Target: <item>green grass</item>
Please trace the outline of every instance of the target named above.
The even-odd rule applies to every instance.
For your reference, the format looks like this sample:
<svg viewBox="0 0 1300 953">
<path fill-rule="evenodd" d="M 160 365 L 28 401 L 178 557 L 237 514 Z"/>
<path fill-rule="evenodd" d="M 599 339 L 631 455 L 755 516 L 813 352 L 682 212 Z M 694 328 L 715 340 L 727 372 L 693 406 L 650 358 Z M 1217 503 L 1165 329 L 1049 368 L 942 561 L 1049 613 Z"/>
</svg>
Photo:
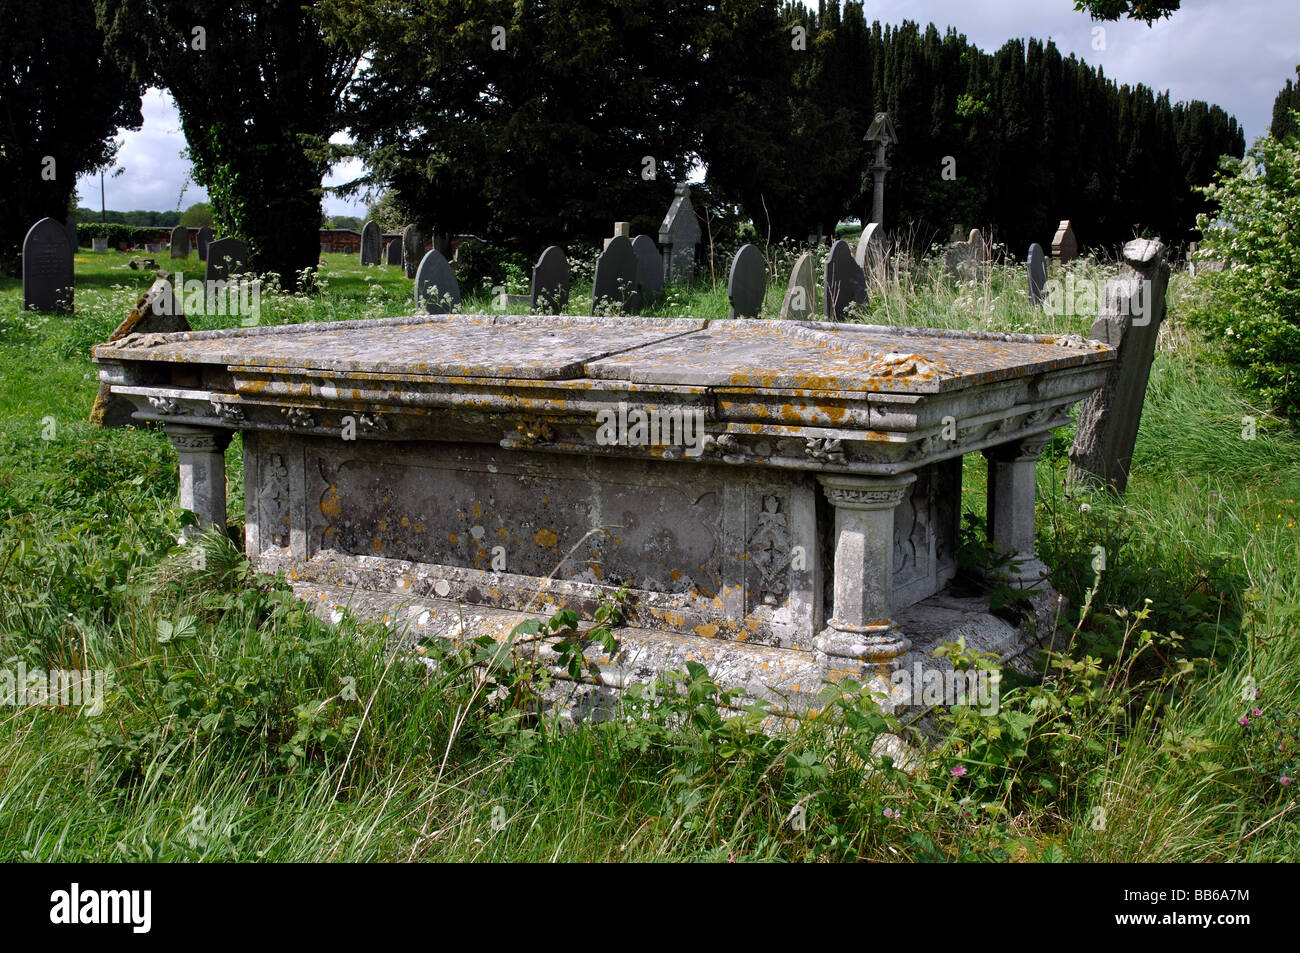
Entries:
<svg viewBox="0 0 1300 953">
<path fill-rule="evenodd" d="M 1063 486 L 1070 433 L 1059 434 L 1040 465 L 1039 546 L 1058 587 L 1083 612 L 1067 648 L 1038 680 L 1007 676 L 995 718 L 961 708 L 939 716 L 916 771 L 904 773 L 874 753 L 883 732 L 911 734 L 853 692 L 780 738 L 761 733 L 758 716 L 720 708 L 714 687 L 697 672 L 682 675 L 683 692 L 639 693 L 627 703 L 641 718 L 574 729 L 532 715 L 538 675 L 522 663 L 477 669 L 489 646 L 423 646 L 427 661 L 392 655 L 380 628 L 348 618 L 328 627 L 303 610 L 282 581 L 255 574 L 229 540 L 211 535 L 182 546 L 173 450 L 156 431 L 98 431 L 84 423 L 98 385 L 86 352 L 123 318 L 150 276 L 126 267 L 128 256 L 79 254 L 75 315 L 22 315 L 18 282 L 0 279 L 0 667 L 111 669 L 105 710 L 94 718 L 71 708 L 0 708 L 0 860 L 616 860 L 679 859 L 1300 860 L 1294 789 L 1278 780 L 1299 773 L 1300 445 L 1291 429 L 1251 403 L 1214 348 L 1180 325 L 1179 314 L 1204 291 L 1177 275 L 1145 407 L 1131 485 L 1123 500 L 1067 496 Z M 875 292 L 861 320 L 1060 333 L 1087 331 L 1091 315 L 1045 315 L 1026 304 L 1020 268 L 995 269 L 979 281 L 950 283 L 930 264 Z M 365 268 L 329 255 L 321 294 L 264 297 L 263 320 L 274 323 L 410 314 L 410 285 L 395 268 Z M 725 317 L 726 295 L 706 272 L 700 287 L 672 290 L 660 314 Z M 969 455 L 964 496 L 976 530 L 982 515 L 982 460 Z M 777 315 L 794 250 L 783 248 L 762 316 Z M 228 454 L 233 514 L 242 513 L 238 440 Z M 1241 417 L 1258 418 L 1257 440 L 1242 440 Z M 486 291 L 467 297 L 466 312 L 490 308 Z M 1079 262 L 1080 277 L 1104 276 L 1108 265 Z M 195 327 L 231 325 L 235 319 L 192 316 Z M 1106 547 L 1107 569 L 1092 570 L 1093 546 Z M 590 284 L 574 286 L 574 311 L 583 311 Z"/>
</svg>

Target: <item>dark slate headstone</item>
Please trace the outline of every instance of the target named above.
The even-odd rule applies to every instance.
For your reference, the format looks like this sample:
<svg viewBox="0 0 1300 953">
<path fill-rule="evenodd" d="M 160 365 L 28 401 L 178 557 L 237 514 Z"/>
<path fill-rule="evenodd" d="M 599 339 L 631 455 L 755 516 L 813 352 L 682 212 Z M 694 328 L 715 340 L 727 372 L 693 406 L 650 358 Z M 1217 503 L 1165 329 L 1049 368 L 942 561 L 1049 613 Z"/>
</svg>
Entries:
<svg viewBox="0 0 1300 953">
<path fill-rule="evenodd" d="M 1027 256 L 1028 293 L 1031 303 L 1035 305 L 1041 305 L 1044 298 L 1047 273 L 1045 256 L 1042 246 L 1034 242 L 1029 248 Z"/>
<path fill-rule="evenodd" d="M 198 229 L 196 236 L 196 244 L 199 261 L 207 262 L 207 253 L 209 245 L 213 239 L 213 232 L 211 228 L 207 226 L 203 226 Z"/>
<path fill-rule="evenodd" d="M 637 260 L 630 240 L 622 236 L 617 236 L 611 240 L 597 260 L 593 285 L 593 301 L 592 312 L 597 314 L 603 300 L 607 308 L 612 302 L 628 313 L 636 314 L 639 309 L 640 295 L 636 292 Z"/>
<path fill-rule="evenodd" d="M 1104 486 L 1122 493 L 1127 484 L 1159 328 L 1166 315 L 1166 291 L 1171 268 L 1164 258 L 1165 247 L 1159 240 L 1135 239 L 1124 245 L 1123 255 L 1127 268 L 1106 282 L 1097 318 L 1090 331 L 1090 338 L 1118 349 L 1118 357 L 1110 366 L 1104 384 L 1080 402 L 1074 441 L 1069 453 L 1068 483 Z"/>
<path fill-rule="evenodd" d="M 171 231 L 170 240 L 170 258 L 175 259 L 187 259 L 190 253 L 190 244 L 188 228 L 179 224 Z"/>
<path fill-rule="evenodd" d="M 451 266 L 443 255 L 436 249 L 432 249 L 423 256 L 418 267 L 414 281 L 415 303 L 430 314 L 444 314 L 449 313 L 460 304 L 460 293 L 458 283 Z"/>
<path fill-rule="evenodd" d="M 388 242 L 385 251 L 385 263 L 390 266 L 400 266 L 402 263 L 402 243 L 400 239 L 393 239 Z"/>
<path fill-rule="evenodd" d="M 662 296 L 664 287 L 663 257 L 654 239 L 650 235 L 640 234 L 631 243 L 637 261 L 636 272 L 636 282 L 644 304 L 649 304 Z"/>
<path fill-rule="evenodd" d="M 836 240 L 832 245 L 824 267 L 823 289 L 824 313 L 830 319 L 839 320 L 851 304 L 866 302 L 865 276 L 863 271 L 854 260 L 850 247 L 844 240 Z"/>
<path fill-rule="evenodd" d="M 780 314 L 781 320 L 810 320 L 815 318 L 816 306 L 816 291 L 814 258 L 811 252 L 804 252 L 795 263 Z"/>
<path fill-rule="evenodd" d="M 361 235 L 360 265 L 378 265 L 380 261 L 380 251 L 381 235 L 378 225 L 372 219 L 364 224 Z"/>
<path fill-rule="evenodd" d="M 23 308 L 47 311 L 60 310 L 71 310 L 73 291 L 73 254 L 64 225 L 47 216 L 34 224 L 24 239 L 22 258 L 23 290 Z"/>
<path fill-rule="evenodd" d="M 208 254 L 205 271 L 205 282 L 228 280 L 231 274 L 245 273 L 249 257 L 247 247 L 243 241 L 232 237 L 228 237 L 211 241 L 208 246 Z"/>
<path fill-rule="evenodd" d="M 407 225 L 402 232 L 402 262 L 407 278 L 414 279 L 419 264 L 423 256 L 424 241 L 419 229 L 412 225 Z"/>
<path fill-rule="evenodd" d="M 158 276 L 146 294 L 140 297 L 131 313 L 108 338 L 109 342 L 117 341 L 132 334 L 171 333 L 192 330 L 182 311 L 183 293 L 176 292 L 169 278 Z M 92 425 L 100 427 L 122 427 L 131 423 L 135 405 L 125 396 L 112 393 L 110 384 L 101 382 L 89 419 Z"/>
<path fill-rule="evenodd" d="M 729 275 L 728 288 L 731 318 L 746 317 L 757 317 L 761 309 L 766 291 L 766 263 L 763 255 L 754 244 L 745 244 L 738 251 L 733 260 Z"/>
<path fill-rule="evenodd" d="M 570 268 L 563 250 L 558 246 L 551 246 L 544 250 L 533 269 L 530 303 L 530 308 L 533 313 L 564 314 L 568 307 L 570 284 Z"/>
</svg>

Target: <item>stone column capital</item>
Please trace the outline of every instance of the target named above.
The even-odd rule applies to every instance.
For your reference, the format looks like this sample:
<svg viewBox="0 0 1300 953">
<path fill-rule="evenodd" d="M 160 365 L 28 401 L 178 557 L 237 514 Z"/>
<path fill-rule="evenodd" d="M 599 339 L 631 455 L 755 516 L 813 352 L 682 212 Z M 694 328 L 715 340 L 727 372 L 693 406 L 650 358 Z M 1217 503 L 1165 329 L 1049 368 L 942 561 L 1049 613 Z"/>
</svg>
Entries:
<svg viewBox="0 0 1300 953">
<path fill-rule="evenodd" d="M 222 429 L 173 424 L 165 424 L 163 429 L 167 437 L 178 452 L 195 453 L 224 453 L 233 435 L 232 431 Z"/>
<path fill-rule="evenodd" d="M 891 510 L 901 503 L 909 488 L 916 481 L 916 475 L 912 473 L 884 477 L 821 473 L 816 476 L 828 499 L 837 509 L 862 510 Z"/>
</svg>

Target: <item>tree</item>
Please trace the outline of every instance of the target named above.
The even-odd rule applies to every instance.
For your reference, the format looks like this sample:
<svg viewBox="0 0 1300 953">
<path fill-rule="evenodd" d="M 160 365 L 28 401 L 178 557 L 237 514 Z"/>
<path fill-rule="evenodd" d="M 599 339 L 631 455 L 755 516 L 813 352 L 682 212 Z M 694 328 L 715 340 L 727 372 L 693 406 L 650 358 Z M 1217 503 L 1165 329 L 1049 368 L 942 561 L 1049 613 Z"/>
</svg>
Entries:
<svg viewBox="0 0 1300 953">
<path fill-rule="evenodd" d="M 96 0 L 102 26 L 115 52 L 142 83 L 168 89 L 177 105 L 197 181 L 206 187 L 218 232 L 246 240 L 255 270 L 276 272 L 285 287 L 296 287 L 298 274 L 319 261 L 318 233 L 321 214 L 322 179 L 339 153 L 327 140 L 342 128 L 342 97 L 357 62 L 357 54 L 323 36 L 313 5 L 283 0 Z"/>
<path fill-rule="evenodd" d="M 402 219 L 441 235 L 470 231 L 498 244 L 533 253 L 548 244 L 576 240 L 595 242 L 622 219 L 645 231 L 656 228 L 671 200 L 674 181 L 685 181 L 699 140 L 693 122 L 703 90 L 699 36 L 709 10 L 694 0 L 630 0 L 616 4 L 594 0 L 523 1 L 483 0 L 455 4 L 402 0 L 370 5 L 334 0 L 325 5 L 331 34 L 350 41 L 367 56 L 349 101 L 349 127 L 371 173 L 354 187 L 396 190 Z"/>
<path fill-rule="evenodd" d="M 1144 22 L 1150 25 L 1157 19 L 1170 17 L 1174 11 L 1180 9 L 1180 0 L 1076 0 L 1075 5 L 1076 10 L 1089 12 L 1094 20 L 1116 21 L 1123 17 Z"/>
<path fill-rule="evenodd" d="M 13 273 L 27 229 L 43 216 L 63 221 L 74 198 L 76 178 L 110 161 L 117 147 L 111 138 L 119 128 L 140 128 L 142 87 L 120 70 L 106 53 L 91 0 L 0 0 L 0 180 L 6 184 L 0 192 L 0 269 Z"/>
<path fill-rule="evenodd" d="M 1300 133 L 1300 126 L 1293 111 L 1300 110 L 1300 85 L 1289 79 L 1274 101 L 1269 136 L 1280 141 Z M 1296 67 L 1298 79 L 1300 77 L 1300 64 Z"/>
<path fill-rule="evenodd" d="M 211 226 L 213 222 L 213 217 L 209 203 L 195 203 L 186 209 L 180 218 L 179 224 L 188 227 L 196 227 Z"/>
</svg>

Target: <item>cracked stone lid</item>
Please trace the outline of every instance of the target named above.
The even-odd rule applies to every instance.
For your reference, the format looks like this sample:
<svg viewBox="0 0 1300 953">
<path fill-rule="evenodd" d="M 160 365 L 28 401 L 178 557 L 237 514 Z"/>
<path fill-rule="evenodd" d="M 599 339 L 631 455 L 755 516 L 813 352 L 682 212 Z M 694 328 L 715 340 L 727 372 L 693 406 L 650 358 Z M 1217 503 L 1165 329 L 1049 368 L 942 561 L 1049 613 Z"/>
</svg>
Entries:
<svg viewBox="0 0 1300 953">
<path fill-rule="evenodd" d="M 1110 349 L 1083 339 L 814 322 L 640 318 L 447 315 L 163 334 L 132 335 L 95 347 L 94 357 L 111 360 L 188 363 L 292 371 L 362 372 L 435 377 L 552 380 L 588 378 L 646 384 L 851 391 L 939 393 L 979 384 L 1108 360 Z"/>
</svg>

